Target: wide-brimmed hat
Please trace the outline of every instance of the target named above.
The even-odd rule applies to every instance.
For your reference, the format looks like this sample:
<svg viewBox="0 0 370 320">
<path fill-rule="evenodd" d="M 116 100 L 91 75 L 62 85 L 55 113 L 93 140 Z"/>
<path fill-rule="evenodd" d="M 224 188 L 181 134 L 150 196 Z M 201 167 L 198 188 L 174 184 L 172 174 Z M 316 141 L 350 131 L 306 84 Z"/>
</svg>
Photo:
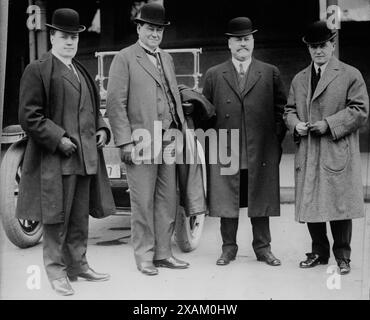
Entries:
<svg viewBox="0 0 370 320">
<path fill-rule="evenodd" d="M 44 24 L 48 27 L 57 30 L 69 33 L 77 33 L 82 32 L 87 28 L 84 26 L 79 24 L 79 14 L 75 10 L 68 8 L 61 8 L 56 10 L 55 10 L 52 17 L 52 23 L 50 24 Z"/>
<path fill-rule="evenodd" d="M 256 32 L 259 30 L 253 30 L 253 28 L 252 23 L 250 19 L 246 17 L 238 17 L 229 21 L 225 35 L 229 36 L 238 37 L 245 36 Z"/>
<path fill-rule="evenodd" d="M 136 22 L 146 23 L 158 26 L 165 26 L 170 25 L 170 22 L 165 19 L 165 10 L 163 6 L 158 3 L 146 3 L 141 9 L 138 16 L 133 20 Z"/>
<path fill-rule="evenodd" d="M 328 41 L 332 39 L 336 36 L 336 32 L 332 30 L 327 27 L 327 23 L 324 21 L 317 21 L 308 26 L 305 35 L 302 39 L 304 43 L 311 45 L 316 45 L 327 42 Z"/>
</svg>

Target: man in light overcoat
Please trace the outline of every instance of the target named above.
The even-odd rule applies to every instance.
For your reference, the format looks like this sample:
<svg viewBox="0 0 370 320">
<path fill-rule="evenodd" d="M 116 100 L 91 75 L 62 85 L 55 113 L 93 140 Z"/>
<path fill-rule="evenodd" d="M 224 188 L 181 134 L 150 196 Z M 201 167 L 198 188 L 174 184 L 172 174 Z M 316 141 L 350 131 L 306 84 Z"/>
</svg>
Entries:
<svg viewBox="0 0 370 320">
<path fill-rule="evenodd" d="M 251 219 L 253 238 L 252 246 L 258 260 L 263 261 L 272 266 L 277 266 L 282 263 L 271 252 L 271 237 L 269 223 L 269 216 L 280 216 L 279 162 L 281 157 L 281 143 L 284 137 L 286 130 L 282 117 L 286 101 L 286 97 L 278 68 L 253 58 L 254 40 L 253 35 L 257 30 L 253 29 L 251 20 L 246 17 L 239 17 L 231 20 L 228 25 L 228 30 L 226 34 L 232 58 L 225 62 L 210 68 L 205 75 L 205 79 L 203 93 L 216 108 L 216 120 L 212 126 L 221 135 L 223 130 L 227 132 L 229 141 L 226 146 L 219 138 L 218 146 L 222 152 L 230 153 L 237 165 L 237 170 L 228 174 L 221 174 L 225 166 L 219 158 L 216 164 L 209 164 L 209 184 L 208 193 L 210 216 L 221 217 L 222 254 L 217 261 L 216 265 L 226 265 L 236 257 L 238 246 L 236 240 L 239 217 L 239 208 L 248 206 L 248 215 Z M 233 135 L 233 130 L 237 132 L 237 136 Z M 233 145 L 241 148 L 236 150 Z"/>
<path fill-rule="evenodd" d="M 155 144 L 162 141 L 162 149 L 171 148 L 164 137 L 173 129 L 181 128 L 184 118 L 172 59 L 170 55 L 159 48 L 165 27 L 170 23 L 166 21 L 164 7 L 157 3 L 148 3 L 143 6 L 136 21 L 139 40 L 134 44 L 120 51 L 115 57 L 110 67 L 107 97 L 107 111 L 116 145 L 120 148 L 122 161 L 126 164 L 128 184 L 130 189 L 130 197 L 132 214 L 131 219 L 131 235 L 135 258 L 138 270 L 147 275 L 158 275 L 158 267 L 165 267 L 175 269 L 182 269 L 187 268 L 189 264 L 174 257 L 171 248 L 171 238 L 173 233 L 177 206 L 176 201 L 176 171 L 175 164 L 166 163 L 163 158 L 164 152 L 156 153 Z M 145 132 L 148 139 L 145 147 L 141 149 L 142 144 L 136 134 Z"/>
<path fill-rule="evenodd" d="M 311 64 L 295 76 L 292 82 L 284 116 L 287 125 L 294 136 L 296 142 L 295 165 L 295 217 L 298 222 L 306 223 L 312 240 L 312 251 L 306 254 L 307 258 L 299 264 L 301 268 L 310 268 L 320 264 L 327 264 L 330 256 L 330 247 L 326 232 L 326 222 L 330 222 L 331 229 L 334 241 L 333 252 L 342 275 L 350 272 L 350 266 L 352 219 L 364 217 L 363 192 L 359 146 L 359 128 L 366 123 L 369 110 L 369 101 L 366 86 L 361 74 L 357 69 L 338 60 L 334 55 L 336 33 L 327 27 L 326 22 L 322 21 L 311 24 L 302 40 L 307 44 L 312 60 Z"/>
<path fill-rule="evenodd" d="M 74 59 L 78 47 L 79 33 L 86 29 L 79 24 L 79 14 L 71 9 L 66 8 L 56 10 L 53 15 L 52 24 L 48 24 L 52 49 L 41 58 L 28 65 L 23 74 L 20 87 L 19 121 L 28 138 L 26 150 L 24 155 L 17 208 L 17 218 L 43 222 L 43 254 L 45 268 L 53 289 L 60 295 L 72 295 L 74 291 L 69 282 L 82 278 L 89 281 L 104 281 L 109 279 L 109 275 L 95 272 L 88 264 L 86 254 L 87 249 L 89 213 L 96 217 L 102 217 L 115 213 L 115 208 L 101 148 L 109 141 L 110 132 L 99 111 L 99 98 L 94 81 L 83 66 Z"/>
</svg>

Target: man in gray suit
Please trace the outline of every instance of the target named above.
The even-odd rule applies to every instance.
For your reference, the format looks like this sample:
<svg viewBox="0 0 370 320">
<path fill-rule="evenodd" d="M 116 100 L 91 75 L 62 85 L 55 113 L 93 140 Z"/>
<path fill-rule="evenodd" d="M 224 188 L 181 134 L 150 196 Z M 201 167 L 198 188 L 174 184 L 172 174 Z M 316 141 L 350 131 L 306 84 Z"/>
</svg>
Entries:
<svg viewBox="0 0 370 320">
<path fill-rule="evenodd" d="M 348 274 L 350 270 L 352 219 L 364 217 L 363 194 L 359 145 L 359 128 L 366 123 L 369 110 L 369 101 L 366 85 L 361 74 L 357 69 L 338 60 L 334 55 L 336 33 L 328 28 L 325 21 L 319 21 L 310 25 L 303 39 L 307 45 L 312 61 L 309 66 L 298 73 L 293 79 L 284 115 L 286 123 L 294 137 L 297 144 L 295 159 L 296 210 L 295 215 L 296 220 L 307 224 L 312 241 L 312 251 L 306 254 L 306 260 L 300 262 L 300 268 L 311 268 L 321 264 L 327 264 L 330 256 L 330 247 L 325 224 L 329 220 L 334 241 L 333 252 L 341 274 Z"/>
<path fill-rule="evenodd" d="M 131 224 L 132 240 L 137 267 L 144 275 L 158 275 L 158 267 L 181 269 L 189 267 L 187 263 L 172 256 L 171 239 L 174 228 L 176 212 L 176 177 L 175 164 L 168 164 L 164 162 L 161 154 L 155 154 L 155 144 L 168 134 L 172 128 L 180 128 L 184 122 L 184 118 L 172 60 L 169 54 L 159 48 L 163 35 L 164 27 L 170 23 L 165 20 L 165 10 L 160 4 L 154 3 L 145 4 L 136 19 L 137 24 L 138 42 L 129 47 L 122 50 L 115 56 L 110 69 L 107 93 L 107 111 L 114 137 L 115 143 L 121 150 L 121 159 L 126 165 L 132 211 Z M 142 144 L 136 136 L 138 132 L 143 132 L 143 128 L 149 137 L 149 142 L 142 152 L 137 151 Z M 163 138 L 162 148 L 171 148 L 167 141 Z M 138 164 L 138 156 L 142 162 Z"/>
<path fill-rule="evenodd" d="M 28 65 L 21 79 L 19 117 L 21 126 L 27 134 L 28 140 L 23 163 L 17 207 L 17 218 L 40 221 L 43 225 L 43 255 L 46 272 L 54 290 L 60 295 L 70 295 L 74 293 L 69 281 L 76 281 L 79 277 L 89 281 L 104 281 L 109 279 L 109 275 L 96 272 L 89 267 L 86 256 L 88 236 L 88 225 L 89 213 L 96 217 L 114 213 L 115 208 L 103 157 L 102 148 L 109 139 L 109 130 L 99 111 L 99 99 L 94 82 L 83 66 L 74 59 L 78 47 L 79 33 L 85 30 L 84 26 L 79 25 L 79 14 L 71 9 L 66 8 L 56 10 L 53 15 L 52 24 L 48 24 L 52 49 L 40 59 Z M 103 190 L 102 194 L 97 195 L 96 190 Z"/>
</svg>

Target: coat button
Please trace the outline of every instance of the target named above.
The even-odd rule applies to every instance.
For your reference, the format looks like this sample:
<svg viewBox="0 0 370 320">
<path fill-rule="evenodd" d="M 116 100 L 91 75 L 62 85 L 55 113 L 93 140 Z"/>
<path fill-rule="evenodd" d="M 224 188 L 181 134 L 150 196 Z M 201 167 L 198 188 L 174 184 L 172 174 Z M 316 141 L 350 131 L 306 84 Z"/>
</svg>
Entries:
<svg viewBox="0 0 370 320">
<path fill-rule="evenodd" d="M 225 102 L 230 103 L 231 103 L 231 99 L 230 101 L 229 99 Z"/>
<path fill-rule="evenodd" d="M 266 165 L 266 163 L 264 162 L 262 162 L 262 166 L 265 167 Z"/>
<path fill-rule="evenodd" d="M 230 116 L 231 115 L 227 114 L 226 113 L 225 118 L 229 118 Z"/>
</svg>

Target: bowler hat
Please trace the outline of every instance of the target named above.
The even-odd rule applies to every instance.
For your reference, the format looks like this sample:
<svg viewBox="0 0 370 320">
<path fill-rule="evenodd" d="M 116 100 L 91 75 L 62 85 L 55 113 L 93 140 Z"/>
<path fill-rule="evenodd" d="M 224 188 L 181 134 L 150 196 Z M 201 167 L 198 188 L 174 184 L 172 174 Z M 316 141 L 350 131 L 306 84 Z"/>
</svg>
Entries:
<svg viewBox="0 0 370 320">
<path fill-rule="evenodd" d="M 310 45 L 319 44 L 324 43 L 334 38 L 336 35 L 335 31 L 332 30 L 328 28 L 326 22 L 324 21 L 317 21 L 308 26 L 305 36 L 302 38 L 303 42 Z"/>
<path fill-rule="evenodd" d="M 230 37 L 232 36 L 235 37 L 245 36 L 256 32 L 259 30 L 253 30 L 252 23 L 250 19 L 246 17 L 238 17 L 229 21 L 227 29 L 227 32 L 224 34 Z"/>
<path fill-rule="evenodd" d="M 148 3 L 143 6 L 140 11 L 138 17 L 134 19 L 135 22 L 139 22 L 146 23 L 159 26 L 166 26 L 170 24 L 170 22 L 165 20 L 165 10 L 163 6 L 157 3 L 152 2 L 154 3 Z"/>
<path fill-rule="evenodd" d="M 77 33 L 82 32 L 87 28 L 84 26 L 79 24 L 79 14 L 75 10 L 68 8 L 61 8 L 56 10 L 55 10 L 52 17 L 52 23 L 50 24 L 44 24 L 50 28 L 64 32 L 71 33 Z"/>
</svg>

